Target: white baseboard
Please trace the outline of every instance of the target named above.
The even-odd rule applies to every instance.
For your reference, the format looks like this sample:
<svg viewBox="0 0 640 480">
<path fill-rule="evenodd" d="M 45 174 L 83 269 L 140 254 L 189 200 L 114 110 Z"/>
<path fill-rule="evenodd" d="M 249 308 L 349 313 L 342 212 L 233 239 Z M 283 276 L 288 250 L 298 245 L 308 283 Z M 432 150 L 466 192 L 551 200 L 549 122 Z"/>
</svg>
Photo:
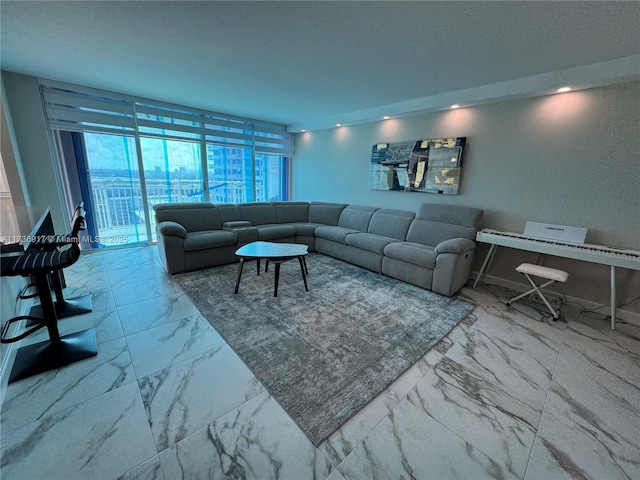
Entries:
<svg viewBox="0 0 640 480">
<path fill-rule="evenodd" d="M 556 291 L 547 290 L 543 290 L 546 296 L 547 292 L 551 298 L 559 298 L 566 302 L 577 303 L 586 309 L 602 315 L 608 316 L 611 312 L 610 306 L 601 304 L 588 300 L 563 294 Z M 486 275 L 482 280 L 486 283 L 493 284 L 519 292 L 523 292 L 529 289 L 530 287 L 521 283 L 511 281 L 498 277 L 490 275 Z M 616 318 L 622 320 L 627 323 L 640 327 L 640 314 L 620 308 L 616 308 Z M 472 272 L 472 277 L 475 281 L 478 272 Z"/>
</svg>

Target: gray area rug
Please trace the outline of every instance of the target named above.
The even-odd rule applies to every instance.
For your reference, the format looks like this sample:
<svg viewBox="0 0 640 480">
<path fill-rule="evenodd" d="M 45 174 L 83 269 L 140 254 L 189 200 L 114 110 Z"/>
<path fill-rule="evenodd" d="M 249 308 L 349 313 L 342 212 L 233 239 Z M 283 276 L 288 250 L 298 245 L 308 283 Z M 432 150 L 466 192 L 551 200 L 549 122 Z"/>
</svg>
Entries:
<svg viewBox="0 0 640 480">
<path fill-rule="evenodd" d="M 305 293 L 298 261 L 292 261 L 282 264 L 277 298 L 273 298 L 274 268 L 257 276 L 255 262 L 246 262 L 238 295 L 233 294 L 238 265 L 234 264 L 174 276 L 202 313 L 254 373 L 264 386 L 317 446 L 366 405 L 416 362 L 444 336 L 474 309 L 474 305 L 461 299 L 442 296 L 319 254 L 307 256 L 309 291 Z"/>
</svg>

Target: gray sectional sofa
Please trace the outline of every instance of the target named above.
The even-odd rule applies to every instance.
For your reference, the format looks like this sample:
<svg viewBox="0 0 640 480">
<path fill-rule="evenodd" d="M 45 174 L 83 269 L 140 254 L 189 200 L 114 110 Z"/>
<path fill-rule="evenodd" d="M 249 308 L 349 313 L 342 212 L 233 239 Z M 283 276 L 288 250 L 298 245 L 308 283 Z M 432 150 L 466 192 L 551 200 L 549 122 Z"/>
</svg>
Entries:
<svg viewBox="0 0 640 480">
<path fill-rule="evenodd" d="M 158 246 L 161 258 L 167 272 L 172 274 L 236 262 L 235 252 L 240 246 L 255 241 L 302 243 L 308 245 L 310 251 L 316 251 L 394 278 L 449 296 L 455 294 L 469 278 L 476 246 L 474 240 L 484 212 L 476 208 L 435 204 L 424 204 L 415 212 L 366 206 L 319 202 L 272 202 L 236 204 L 186 203 L 160 204 L 154 206 Z"/>
</svg>

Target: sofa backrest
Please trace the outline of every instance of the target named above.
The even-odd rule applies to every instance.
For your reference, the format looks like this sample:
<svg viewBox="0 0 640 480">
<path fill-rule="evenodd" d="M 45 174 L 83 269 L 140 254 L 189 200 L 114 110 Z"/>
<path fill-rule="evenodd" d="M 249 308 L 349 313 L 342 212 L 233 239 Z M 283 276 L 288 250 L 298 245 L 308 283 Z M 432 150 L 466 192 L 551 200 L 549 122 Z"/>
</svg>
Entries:
<svg viewBox="0 0 640 480">
<path fill-rule="evenodd" d="M 341 212 L 348 206 L 346 204 L 323 202 L 311 202 L 309 206 L 309 211 L 308 222 L 336 226 L 340 218 Z"/>
<path fill-rule="evenodd" d="M 277 219 L 277 223 L 286 223 L 307 222 L 309 214 L 309 202 L 271 202 L 276 212 Z"/>
<path fill-rule="evenodd" d="M 375 212 L 372 217 L 369 225 L 368 232 L 374 234 L 401 240 L 405 240 L 410 225 L 415 216 L 415 213 L 403 210 L 389 209 L 380 209 Z"/>
<path fill-rule="evenodd" d="M 358 205 L 349 205 L 344 209 L 340 215 L 340 218 L 338 222 L 338 226 L 358 230 L 362 232 L 367 232 L 369 227 L 370 222 L 373 215 L 379 208 L 375 207 Z"/>
<path fill-rule="evenodd" d="M 171 221 L 179 223 L 189 232 L 220 229 L 222 224 L 218 210 L 213 204 L 208 202 L 188 203 L 171 203 L 157 204 L 153 206 L 157 224 L 166 221 Z"/>
<path fill-rule="evenodd" d="M 237 204 L 217 204 L 216 206 L 218 209 L 221 221 L 223 225 L 227 222 L 234 222 L 242 220 L 240 214 Z"/>
<path fill-rule="evenodd" d="M 483 210 L 478 208 L 437 204 L 424 204 L 419 207 L 416 215 L 409 228 L 407 235 L 407 241 L 433 246 L 445 240 L 453 238 L 466 238 L 474 241 L 482 218 Z"/>
<path fill-rule="evenodd" d="M 240 212 L 241 220 L 250 222 L 252 226 L 256 226 L 266 224 L 274 224 L 278 223 L 276 211 L 273 205 L 269 203 L 257 202 L 252 203 L 243 203 L 237 205 Z"/>
</svg>

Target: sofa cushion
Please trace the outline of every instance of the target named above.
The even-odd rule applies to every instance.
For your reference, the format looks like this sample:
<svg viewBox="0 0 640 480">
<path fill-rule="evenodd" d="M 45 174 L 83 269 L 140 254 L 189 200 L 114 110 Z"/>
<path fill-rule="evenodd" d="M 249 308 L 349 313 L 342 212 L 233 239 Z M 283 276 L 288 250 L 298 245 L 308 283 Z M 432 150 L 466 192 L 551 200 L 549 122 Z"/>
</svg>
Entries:
<svg viewBox="0 0 640 480">
<path fill-rule="evenodd" d="M 309 203 L 305 202 L 271 202 L 276 212 L 277 219 L 277 223 L 282 223 L 307 222 L 309 214 Z"/>
<path fill-rule="evenodd" d="M 314 236 L 316 228 L 323 225 L 321 224 L 305 222 L 295 223 L 290 224 L 296 229 L 296 235 L 310 236 Z"/>
<path fill-rule="evenodd" d="M 482 218 L 483 210 L 475 208 L 450 205 L 432 204 L 423 204 L 419 208 L 415 219 L 412 223 L 407 234 L 407 241 L 428 245 L 434 247 L 443 241 L 453 238 L 463 238 L 474 240 Z"/>
<path fill-rule="evenodd" d="M 389 237 L 401 240 L 405 240 L 410 225 L 415 216 L 414 212 L 392 209 L 380 209 L 375 212 L 372 217 L 369 225 L 368 232 L 385 237 Z"/>
<path fill-rule="evenodd" d="M 237 236 L 237 240 L 238 246 L 253 242 L 258 240 L 258 227 L 229 228 L 225 228 L 223 225 L 223 229 L 231 231 Z"/>
<path fill-rule="evenodd" d="M 189 232 L 184 240 L 184 247 L 185 251 L 193 251 L 226 246 L 235 245 L 237 242 L 237 237 L 235 233 L 223 230 L 209 230 L 211 231 Z"/>
<path fill-rule="evenodd" d="M 468 227 L 478 229 L 483 215 L 483 210 L 477 208 L 453 205 L 433 204 L 422 204 L 417 211 L 415 218 L 418 220 L 424 220 Z"/>
<path fill-rule="evenodd" d="M 280 225 L 276 224 L 274 225 L 262 225 L 257 227 L 258 233 L 258 239 L 266 241 L 270 240 L 287 238 L 290 237 L 294 237 L 296 233 L 296 229 L 292 225 L 284 224 Z"/>
<path fill-rule="evenodd" d="M 475 238 L 476 230 L 468 227 L 443 223 L 420 220 L 414 220 L 411 224 L 406 239 L 408 241 L 434 247 L 443 241 L 454 238 L 464 238 L 471 239 Z"/>
<path fill-rule="evenodd" d="M 238 208 L 240 212 L 241 219 L 248 221 L 254 226 L 269 224 L 277 224 L 278 222 L 275 209 L 273 205 L 268 203 L 245 203 L 243 204 L 238 204 Z"/>
<path fill-rule="evenodd" d="M 229 222 L 241 221 L 242 219 L 237 205 L 233 204 L 217 204 L 216 206 L 218 210 L 222 224 Z"/>
<path fill-rule="evenodd" d="M 432 247 L 416 243 L 408 242 L 395 242 L 387 245 L 384 249 L 384 255 L 395 259 L 427 268 L 434 269 L 437 255 Z"/>
<path fill-rule="evenodd" d="M 340 218 L 338 222 L 338 226 L 356 230 L 362 232 L 367 232 L 369 227 L 370 221 L 373 215 L 379 208 L 375 207 L 356 205 L 350 205 L 345 208 L 340 215 Z"/>
<path fill-rule="evenodd" d="M 208 202 L 193 203 L 157 204 L 153 207 L 157 224 L 166 221 L 172 221 L 181 225 L 189 232 L 213 230 L 221 228 L 222 224 L 217 207 Z"/>
<path fill-rule="evenodd" d="M 315 229 L 315 234 L 317 238 L 322 238 L 333 241 L 338 243 L 345 244 L 345 237 L 348 235 L 361 232 L 357 230 L 336 226 L 320 226 Z"/>
<path fill-rule="evenodd" d="M 348 245 L 359 248 L 363 250 L 369 251 L 374 253 L 383 254 L 384 249 L 389 243 L 400 241 L 396 239 L 368 233 L 355 233 L 348 235 L 345 239 L 345 243 Z"/>
<path fill-rule="evenodd" d="M 339 220 L 341 212 L 347 207 L 347 204 L 320 202 L 312 202 L 309 206 L 309 214 L 308 221 L 311 223 L 315 223 L 336 226 Z"/>
</svg>

